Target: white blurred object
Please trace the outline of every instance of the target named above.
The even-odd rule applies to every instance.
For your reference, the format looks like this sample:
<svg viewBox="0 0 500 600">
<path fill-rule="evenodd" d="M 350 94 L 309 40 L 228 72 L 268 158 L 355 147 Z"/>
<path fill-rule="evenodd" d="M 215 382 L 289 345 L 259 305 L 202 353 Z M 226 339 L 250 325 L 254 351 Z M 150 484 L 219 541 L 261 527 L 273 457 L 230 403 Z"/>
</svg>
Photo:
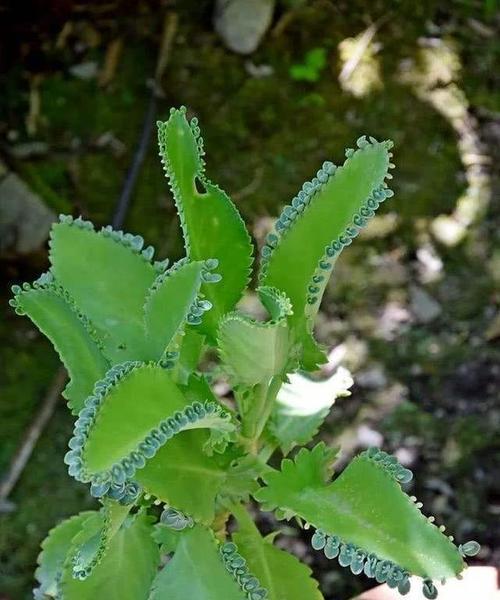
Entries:
<svg viewBox="0 0 500 600">
<path fill-rule="evenodd" d="M 500 600 L 500 593 L 497 581 L 498 573 L 496 567 L 469 567 L 462 572 L 463 579 L 448 579 L 444 585 L 435 582 L 438 593 L 439 600 Z M 386 585 L 381 585 L 358 596 L 354 600 L 401 600 L 402 597 L 397 590 L 391 589 Z M 411 591 L 404 596 L 404 600 L 423 600 L 422 580 L 416 577 L 411 577 Z"/>
<path fill-rule="evenodd" d="M 353 380 L 348 370 L 340 366 L 333 375 L 323 381 L 316 381 L 299 374 L 293 374 L 289 376 L 289 383 L 285 383 L 280 390 L 273 411 L 270 421 L 270 428 L 278 441 L 284 453 L 288 453 L 294 446 L 307 443 L 314 437 L 338 397 L 351 395 L 349 389 L 353 384 Z"/>
<path fill-rule="evenodd" d="M 274 10 L 275 0 L 217 0 L 214 16 L 214 26 L 216 31 L 230 50 L 240 54 L 250 54 L 256 50 L 261 40 L 271 23 Z"/>
<path fill-rule="evenodd" d="M 335 373 L 327 379 L 322 381 L 315 381 L 300 374 L 291 374 L 289 377 L 289 383 L 285 383 L 280 390 L 276 401 L 282 406 L 282 413 L 291 416 L 307 416 L 317 414 L 326 408 L 330 408 L 337 398 L 348 396 L 352 393 L 348 390 L 352 386 L 354 382 L 349 371 L 343 367 L 339 367 Z"/>
</svg>

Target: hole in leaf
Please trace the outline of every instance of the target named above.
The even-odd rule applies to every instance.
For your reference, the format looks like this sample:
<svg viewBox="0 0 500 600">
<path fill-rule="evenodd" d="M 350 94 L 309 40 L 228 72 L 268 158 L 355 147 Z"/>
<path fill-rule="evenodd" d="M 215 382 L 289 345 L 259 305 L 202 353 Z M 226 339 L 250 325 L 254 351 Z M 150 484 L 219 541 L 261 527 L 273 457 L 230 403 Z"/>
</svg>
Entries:
<svg viewBox="0 0 500 600">
<path fill-rule="evenodd" d="M 207 191 L 203 183 L 199 177 L 195 176 L 194 180 L 195 188 L 198 194 L 202 195 L 207 194 Z"/>
</svg>

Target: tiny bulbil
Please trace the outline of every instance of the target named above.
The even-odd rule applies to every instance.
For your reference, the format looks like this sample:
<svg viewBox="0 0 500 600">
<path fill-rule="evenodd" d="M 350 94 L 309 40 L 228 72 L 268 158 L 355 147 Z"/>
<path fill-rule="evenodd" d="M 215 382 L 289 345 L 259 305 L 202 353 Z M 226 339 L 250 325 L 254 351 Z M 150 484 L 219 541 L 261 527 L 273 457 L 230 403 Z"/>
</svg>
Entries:
<svg viewBox="0 0 500 600">
<path fill-rule="evenodd" d="M 53 225 L 50 240 L 50 270 L 33 283 L 14 287 L 11 303 L 18 314 L 27 315 L 51 341 L 68 372 L 69 382 L 63 394 L 76 421 L 65 459 L 70 476 L 89 486 L 90 494 L 98 500 L 100 508 L 75 515 L 54 527 L 43 542 L 36 577 L 35 598 L 150 600 L 264 600 L 321 600 L 322 594 L 308 567 L 273 543 L 274 535 L 262 537 L 248 508 L 250 502 L 282 519 L 294 519 L 311 533 L 311 546 L 350 570 L 408 594 L 411 575 L 421 577 L 425 598 L 436 598 L 439 583 L 459 575 L 465 567 L 464 557 L 477 554 L 477 542 L 458 544 L 420 510 L 423 506 L 403 491 L 413 474 L 392 456 L 374 447 L 361 452 L 336 478 L 331 470 L 339 449 L 311 443 L 336 396 L 347 393 L 348 382 L 327 389 L 327 400 L 313 416 L 292 418 L 279 401 L 298 376 L 305 382 L 305 403 L 314 401 L 318 384 L 299 375 L 316 370 L 327 358 L 313 336 L 314 320 L 337 257 L 375 213 L 380 204 L 393 195 L 389 187 L 392 142 L 361 136 L 340 167 L 327 160 L 283 210 L 260 251 L 256 295 L 267 318 L 259 321 L 235 309 L 252 277 L 253 246 L 243 221 L 227 194 L 205 176 L 203 144 L 197 119 L 187 120 L 185 108 L 172 109 L 168 121 L 158 123 L 160 154 L 178 212 L 185 242 L 186 257 L 171 265 L 167 260 L 154 261 L 154 250 L 140 237 L 105 227 L 99 230 L 80 217 L 63 216 Z M 199 369 L 205 350 L 214 348 L 233 391 L 229 400 L 216 397 L 209 374 Z M 278 451 L 284 456 L 279 470 L 268 461 Z"/>
</svg>

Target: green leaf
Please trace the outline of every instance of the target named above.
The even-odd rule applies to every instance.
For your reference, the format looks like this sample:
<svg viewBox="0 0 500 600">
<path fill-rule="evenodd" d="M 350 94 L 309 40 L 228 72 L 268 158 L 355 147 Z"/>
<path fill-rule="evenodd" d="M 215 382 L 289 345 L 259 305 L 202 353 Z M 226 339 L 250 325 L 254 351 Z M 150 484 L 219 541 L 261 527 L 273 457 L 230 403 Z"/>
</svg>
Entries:
<svg viewBox="0 0 500 600">
<path fill-rule="evenodd" d="M 226 475 L 214 457 L 208 456 L 202 451 L 209 438 L 207 431 L 197 431 L 193 430 L 180 433 L 163 446 L 153 458 L 148 461 L 144 467 L 135 473 L 135 479 L 143 488 L 145 492 L 178 509 L 190 516 L 196 521 L 209 524 L 213 521 L 215 512 L 215 501 L 217 494 L 221 491 Z"/>
<path fill-rule="evenodd" d="M 153 530 L 149 516 L 139 513 L 126 521 L 110 542 L 109 547 L 101 562 L 97 565 L 89 577 L 83 580 L 74 579 L 71 561 L 67 561 L 60 583 L 60 600 L 94 600 L 98 599 L 115 600 L 147 600 L 147 592 L 156 573 L 159 562 L 159 554 L 158 547 L 152 536 Z M 85 529 L 95 527 L 95 521 L 100 517 L 97 515 L 84 523 L 81 533 L 85 537 Z"/>
<path fill-rule="evenodd" d="M 160 547 L 160 554 L 170 554 L 175 551 L 182 536 L 184 530 L 175 530 L 161 523 L 154 524 L 153 538 Z"/>
<path fill-rule="evenodd" d="M 238 520 L 238 532 L 233 534 L 232 538 L 238 547 L 238 551 L 247 562 L 249 568 L 268 592 L 267 600 L 322 600 L 323 596 L 318 588 L 318 582 L 311 577 L 311 569 L 293 555 L 276 547 L 270 540 L 263 538 L 246 510 L 241 506 L 233 507 L 233 512 Z"/>
<path fill-rule="evenodd" d="M 185 385 L 179 386 L 188 402 L 192 404 L 196 402 L 201 403 L 212 402 L 219 405 L 219 400 L 212 390 L 205 376 L 201 374 L 192 374 Z M 234 427 L 232 435 L 226 428 L 212 428 L 210 431 L 210 436 L 204 446 L 204 451 L 210 455 L 214 452 L 223 453 L 230 441 L 236 441 L 236 436 L 234 433 Z M 228 410 L 230 409 L 227 406 L 223 407 Z"/>
<path fill-rule="evenodd" d="M 345 369 L 340 368 L 328 379 L 321 381 L 312 380 L 300 374 L 293 374 L 289 376 L 289 382 L 284 384 L 279 391 L 268 426 L 270 432 L 279 444 L 284 454 L 288 453 L 294 446 L 308 443 L 315 436 L 333 404 L 337 398 L 350 395 L 348 388 L 354 384 L 349 372 Z"/>
<path fill-rule="evenodd" d="M 92 518 L 92 526 L 88 526 L 81 531 L 78 536 L 73 539 L 71 560 L 73 567 L 73 576 L 78 579 L 82 580 L 88 577 L 100 562 L 107 551 L 114 536 L 120 529 L 133 505 L 124 506 L 112 500 L 107 499 L 103 501 L 103 506 L 99 512 L 100 519 Z"/>
<path fill-rule="evenodd" d="M 288 516 L 297 515 L 318 529 L 312 541 L 316 548 L 324 548 L 328 558 L 338 556 L 341 566 L 349 566 L 355 574 L 365 569 L 366 574 L 395 587 L 408 579 L 409 574 L 418 575 L 426 580 L 448 578 L 459 574 L 465 566 L 457 548 L 432 522 L 423 515 L 415 504 L 401 489 L 399 481 L 409 481 L 412 473 L 401 466 L 394 457 L 375 449 L 364 452 L 353 460 L 340 476 L 330 483 L 324 481 L 325 467 L 328 461 L 324 460 L 324 446 L 319 445 L 311 451 L 302 449 L 293 461 L 286 459 L 282 462 L 281 471 L 264 474 L 266 486 L 255 495 L 268 509 L 277 507 Z"/>
<path fill-rule="evenodd" d="M 15 297 L 11 302 L 18 314 L 27 314 L 33 322 L 54 346 L 69 374 L 70 381 L 63 393 L 72 412 L 76 414 L 82 407 L 85 399 L 91 394 L 95 382 L 103 377 L 110 365 L 104 357 L 92 326 L 86 318 L 81 314 L 62 288 L 50 282 L 50 275 L 46 275 L 42 278 L 47 282 L 42 284 L 36 282 L 32 288 L 26 284 L 23 288 L 15 287 Z"/>
<path fill-rule="evenodd" d="M 203 146 L 196 119 L 192 119 L 189 125 L 185 115 L 185 107 L 178 110 L 172 109 L 168 122 L 158 122 L 158 131 L 160 152 L 166 173 L 169 179 L 183 230 L 186 252 L 190 260 L 205 260 L 212 257 L 219 261 L 218 271 L 223 279 L 223 285 L 214 286 L 204 285 L 202 289 L 214 308 L 206 316 L 200 328 L 202 332 L 206 333 L 214 340 L 220 318 L 227 312 L 233 309 L 240 298 L 249 281 L 252 258 L 252 244 L 243 222 L 237 210 L 225 192 L 209 181 L 204 174 Z"/>
<path fill-rule="evenodd" d="M 188 403 L 183 394 L 172 380 L 169 371 L 155 364 L 133 362 L 112 368 L 102 382 L 98 382 L 93 396 L 89 397 L 75 425 L 74 435 L 69 444 L 71 449 L 65 456 L 65 462 L 70 466 L 69 472 L 79 480 L 92 482 L 91 493 L 98 497 L 108 493 L 113 499 L 122 500 L 132 494 L 136 496 L 139 490 L 127 488 L 126 482 L 131 480 L 136 470 L 141 468 L 157 453 L 158 449 L 180 432 L 188 429 L 213 428 L 231 433 L 235 427 L 228 412 L 219 404 L 213 401 Z"/>
<path fill-rule="evenodd" d="M 180 384 L 186 384 L 190 376 L 194 373 L 197 368 L 203 351 L 205 336 L 196 332 L 194 328 L 188 327 L 181 341 L 178 359 L 173 369 L 173 375 L 176 381 Z"/>
<path fill-rule="evenodd" d="M 90 510 L 71 517 L 62 522 L 51 530 L 48 535 L 42 543 L 42 551 L 38 557 L 38 568 L 36 569 L 35 576 L 40 585 L 35 591 L 35 598 L 57 597 L 57 582 L 61 574 L 66 557 L 71 546 L 72 540 L 80 530 L 83 524 L 93 513 Z"/>
<path fill-rule="evenodd" d="M 144 307 L 146 336 L 149 354 L 146 358 L 152 360 L 159 360 L 176 335 L 182 332 L 186 324 L 195 325 L 201 323 L 203 314 L 211 308 L 211 304 L 199 296 L 201 286 L 204 280 L 213 276 L 208 267 L 212 267 L 215 263 L 208 261 L 204 262 L 200 261 L 186 263 L 184 260 L 158 276 L 148 292 Z"/>
<path fill-rule="evenodd" d="M 80 220 L 72 221 L 71 217 L 63 217 L 63 222 L 54 225 L 51 234 L 50 247 L 51 271 L 59 284 L 67 290 L 79 308 L 94 324 L 103 340 L 106 356 L 115 364 L 131 359 L 139 359 L 148 353 L 144 335 L 143 306 L 146 294 L 157 274 L 149 259 L 152 253 L 147 249 L 141 252 L 143 238 L 125 235 L 107 228 L 95 233 L 92 223 Z"/>
<path fill-rule="evenodd" d="M 173 558 L 160 572 L 154 580 L 148 600 L 184 600 L 188 598 L 199 600 L 246 600 L 250 597 L 244 592 L 225 567 L 218 545 L 211 531 L 199 526 L 195 527 L 183 533 Z"/>
<path fill-rule="evenodd" d="M 223 492 L 224 496 L 234 501 L 249 501 L 250 495 L 255 493 L 259 488 L 258 480 L 270 467 L 256 456 L 247 454 L 231 461 L 230 465 L 227 467 L 226 478 L 224 485 Z"/>
<path fill-rule="evenodd" d="M 286 319 L 291 313 L 290 303 L 288 299 L 275 290 L 265 287 L 261 292 L 261 296 L 273 319 L 266 323 L 258 322 L 237 312 L 229 313 L 222 319 L 218 334 L 218 343 L 220 355 L 225 367 L 239 385 L 250 386 L 268 382 L 275 376 L 284 376 L 288 370 L 293 368 L 293 354 L 290 347 L 289 330 Z"/>
<path fill-rule="evenodd" d="M 358 140 L 359 149 L 346 151 L 347 161 L 339 168 L 326 161 L 313 180 L 305 183 L 301 191 L 282 212 L 262 251 L 260 280 L 263 284 L 281 289 L 290 299 L 293 307 L 293 314 L 288 318 L 300 342 L 312 331 L 313 321 L 335 260 L 343 248 L 350 243 L 374 212 L 381 202 L 393 194 L 385 186 L 384 178 L 388 176 L 391 141 L 379 143 L 371 137 L 371 144 L 364 136 Z"/>
<path fill-rule="evenodd" d="M 321 75 L 321 72 L 325 67 L 327 63 L 327 49 L 319 47 L 308 51 L 305 56 L 302 64 L 295 64 L 290 67 L 290 76 L 297 81 L 304 81 L 313 82 L 318 81 Z"/>
</svg>

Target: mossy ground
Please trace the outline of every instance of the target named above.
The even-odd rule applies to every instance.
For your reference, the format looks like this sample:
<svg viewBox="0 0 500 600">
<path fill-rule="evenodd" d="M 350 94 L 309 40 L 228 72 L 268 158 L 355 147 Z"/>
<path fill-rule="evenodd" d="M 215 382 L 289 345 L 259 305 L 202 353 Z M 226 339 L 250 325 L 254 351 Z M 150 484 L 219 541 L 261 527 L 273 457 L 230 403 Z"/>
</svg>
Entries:
<svg viewBox="0 0 500 600">
<path fill-rule="evenodd" d="M 185 104 L 199 119 L 205 141 L 208 175 L 232 194 L 251 229 L 258 230 L 260 218 L 275 215 L 326 158 L 341 162 L 343 149 L 364 133 L 395 140 L 395 198 L 381 213 L 397 212 L 399 221 L 394 231 L 374 240 L 361 240 L 343 256 L 324 307 L 327 318 L 317 333 L 332 345 L 353 337 L 367 346 L 369 359 L 358 358 L 359 372 L 381 364 L 386 378 L 385 389 L 358 386 L 351 400 L 344 401 L 334 410 L 326 437 L 331 440 L 356 418 L 363 406 L 377 406 L 376 394 L 384 394 L 395 382 L 404 389 L 404 399 L 382 424 L 373 422 L 389 449 L 410 448 L 416 455 L 417 493 L 432 514 L 466 539 L 476 537 L 486 544 L 485 560 L 493 561 L 498 537 L 498 483 L 493 474 L 498 465 L 498 397 L 500 385 L 498 344 L 484 336 L 498 307 L 498 281 L 487 265 L 500 243 L 495 235 L 500 213 L 493 208 L 464 244 L 451 250 L 435 244 L 444 266 L 441 280 L 425 286 L 440 301 L 441 315 L 430 323 L 409 322 L 389 340 L 375 330 L 383 308 L 393 300 L 407 307 L 409 284 L 418 281 L 418 249 L 428 237 L 428 221 L 442 213 L 450 213 L 465 186 L 456 135 L 450 124 L 395 77 L 401 61 L 416 57 L 420 38 L 450 36 L 458 46 L 463 68 L 460 83 L 474 109 L 499 110 L 500 94 L 493 68 L 500 56 L 499 42 L 470 28 L 469 19 L 481 20 L 493 31 L 498 22 L 469 3 L 360 2 L 309 2 L 296 9 L 285 28 L 269 34 L 259 50 L 249 58 L 254 65 L 271 65 L 272 75 L 257 79 L 248 74 L 247 60 L 225 50 L 210 28 L 210 2 L 185 2 L 179 10 L 180 24 L 164 83 L 165 99 L 160 101 L 159 118 L 167 117 L 169 105 Z M 123 7 L 110 15 L 115 27 L 111 33 L 106 18 L 70 14 L 68 18 L 87 22 L 102 38 L 94 47 L 82 50 L 77 35 L 58 53 L 54 48 L 55 32 L 44 34 L 49 41 L 36 47 L 51 57 L 40 85 L 41 108 L 36 137 L 49 145 L 46 155 L 25 160 L 9 158 L 10 163 L 56 212 L 81 213 L 101 225 L 109 221 L 140 133 L 149 93 L 145 80 L 154 72 L 161 19 L 146 1 L 133 12 Z M 62 459 L 71 428 L 71 418 L 61 402 L 11 498 L 17 510 L 0 516 L 0 595 L 13 599 L 29 598 L 33 582 L 32 575 L 40 541 L 58 520 L 91 505 L 86 489 L 68 477 Z M 0 360 L 3 373 L 0 392 L 0 473 L 6 468 L 24 428 L 29 424 L 57 368 L 57 358 L 28 322 L 16 317 L 6 304 L 7 284 L 33 279 L 45 264 L 46 254 L 5 263 Z M 152 143 L 139 178 L 125 229 L 143 235 L 163 256 L 181 257 L 182 245 L 175 211 Z M 378 34 L 382 88 L 359 100 L 342 91 L 338 83 L 338 43 L 382 17 L 386 18 Z M 23 124 L 28 109 L 27 74 L 18 63 L 8 69 L 0 111 L 0 121 L 6 140 L 15 130 L 19 143 L 28 140 Z M 101 64 L 111 34 L 124 37 L 124 50 L 115 77 L 106 89 L 71 76 L 68 67 L 79 61 L 94 60 Z M 328 597 L 347 598 L 363 586 L 336 566 L 310 557 Z M 316 83 L 293 82 L 288 71 L 313 47 L 326 48 L 329 62 Z M 119 151 L 101 142 L 108 131 L 118 143 Z M 277 20 L 286 18 L 282 5 Z"/>
</svg>

